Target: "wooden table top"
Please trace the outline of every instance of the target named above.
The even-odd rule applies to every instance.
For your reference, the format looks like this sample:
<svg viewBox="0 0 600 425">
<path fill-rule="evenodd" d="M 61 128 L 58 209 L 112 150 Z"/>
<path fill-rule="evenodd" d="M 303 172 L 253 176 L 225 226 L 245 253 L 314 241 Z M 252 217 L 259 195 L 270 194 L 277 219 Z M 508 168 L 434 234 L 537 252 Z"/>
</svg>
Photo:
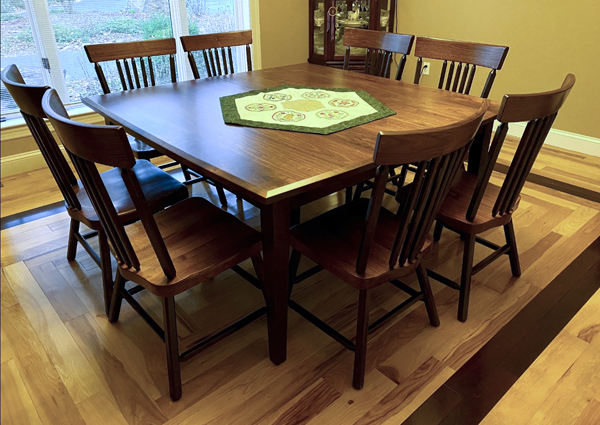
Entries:
<svg viewBox="0 0 600 425">
<path fill-rule="evenodd" d="M 189 81 L 84 98 L 82 102 L 112 121 L 125 127 L 128 132 L 164 153 L 206 176 L 220 182 L 232 191 L 265 205 L 325 185 L 326 181 L 350 173 L 359 173 L 374 168 L 372 157 L 378 131 L 400 131 L 437 127 L 453 123 L 467 117 L 480 106 L 481 100 L 476 97 L 310 64 L 301 64 Z M 219 98 L 252 90 L 277 86 L 283 84 L 364 90 L 397 113 L 393 116 L 329 135 L 321 135 L 228 125 L 223 122 Z M 487 123 L 496 117 L 497 104 L 486 116 Z"/>
</svg>

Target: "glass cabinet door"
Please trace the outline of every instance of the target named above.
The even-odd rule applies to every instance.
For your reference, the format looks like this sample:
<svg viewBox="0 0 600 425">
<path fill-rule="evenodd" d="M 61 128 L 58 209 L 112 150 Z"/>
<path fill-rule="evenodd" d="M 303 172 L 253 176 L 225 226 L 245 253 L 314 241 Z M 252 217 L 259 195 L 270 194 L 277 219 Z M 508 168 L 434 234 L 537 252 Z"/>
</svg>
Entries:
<svg viewBox="0 0 600 425">
<path fill-rule="evenodd" d="M 346 50 L 343 41 L 346 28 L 368 29 L 372 30 L 393 31 L 393 20 L 396 0 L 310 0 L 309 33 L 309 43 L 310 53 L 308 61 L 317 64 L 338 67 L 342 67 Z M 351 69 L 359 69 L 362 61 L 363 67 L 366 52 L 365 48 L 351 48 L 351 56 L 350 61 Z"/>
<path fill-rule="evenodd" d="M 324 0 L 312 0 L 312 20 L 313 32 L 312 37 L 313 53 L 316 55 L 324 56 L 325 38 L 326 18 L 326 14 L 324 6 Z"/>
</svg>

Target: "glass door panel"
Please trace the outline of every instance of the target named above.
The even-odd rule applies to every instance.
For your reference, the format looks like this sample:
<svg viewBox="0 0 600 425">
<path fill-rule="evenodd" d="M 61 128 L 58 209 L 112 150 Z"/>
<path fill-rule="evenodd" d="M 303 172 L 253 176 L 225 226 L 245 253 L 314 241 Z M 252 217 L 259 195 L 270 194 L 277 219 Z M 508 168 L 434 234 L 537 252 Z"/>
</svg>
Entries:
<svg viewBox="0 0 600 425">
<path fill-rule="evenodd" d="M 107 0 L 99 1 L 95 0 L 67 1 L 47 0 L 49 12 L 63 75 L 68 89 L 69 102 L 79 102 L 81 98 L 102 93 L 96 74 L 84 51 L 84 45 L 135 41 L 168 38 L 173 36 L 168 0 Z M 162 84 L 171 82 L 168 57 L 161 57 L 153 60 L 156 71 L 156 84 Z M 110 89 L 118 91 L 122 89 L 116 66 L 113 61 L 102 64 Z"/>
<path fill-rule="evenodd" d="M 1 1 L 1 41 L 0 68 L 3 70 L 12 64 L 17 65 L 26 83 L 34 85 L 44 85 L 48 84 L 45 78 L 38 51 L 35 42 L 27 11 L 23 2 L 15 2 Z M 2 83 L 1 84 L 1 106 L 0 111 L 1 115 L 18 112 L 18 108 Z"/>
</svg>

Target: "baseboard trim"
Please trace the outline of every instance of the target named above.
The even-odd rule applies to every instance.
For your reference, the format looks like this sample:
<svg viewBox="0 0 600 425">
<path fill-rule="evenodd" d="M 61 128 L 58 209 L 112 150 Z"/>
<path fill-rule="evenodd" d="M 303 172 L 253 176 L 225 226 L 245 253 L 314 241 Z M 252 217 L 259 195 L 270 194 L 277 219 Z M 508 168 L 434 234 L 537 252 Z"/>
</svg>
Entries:
<svg viewBox="0 0 600 425">
<path fill-rule="evenodd" d="M 40 151 L 35 150 L 3 157 L 0 160 L 0 177 L 2 178 L 47 167 L 47 165 Z M 8 142 L 20 138 L 27 137 L 31 137 L 30 131 L 23 119 L 15 119 L 8 125 L 2 127 L 2 136 L 1 143 Z M 105 121 L 103 117 L 87 108 L 78 108 L 72 115 L 72 118 L 79 122 L 90 124 L 104 124 Z M 48 127 L 54 137 L 58 140 L 54 130 L 49 122 Z M 64 155 L 66 155 L 63 145 L 58 144 Z"/>
<path fill-rule="evenodd" d="M 545 144 L 589 155 L 600 157 L 600 138 L 596 138 L 556 129 L 551 129 L 545 141 Z M 508 135 L 521 138 L 527 124 L 524 123 L 511 123 L 509 126 Z M 497 122 L 496 126 L 500 124 Z"/>
<path fill-rule="evenodd" d="M 0 177 L 3 178 L 22 173 L 48 167 L 40 151 L 31 151 L 1 158 L 0 163 Z M 64 151 L 62 145 L 60 149 Z"/>
</svg>

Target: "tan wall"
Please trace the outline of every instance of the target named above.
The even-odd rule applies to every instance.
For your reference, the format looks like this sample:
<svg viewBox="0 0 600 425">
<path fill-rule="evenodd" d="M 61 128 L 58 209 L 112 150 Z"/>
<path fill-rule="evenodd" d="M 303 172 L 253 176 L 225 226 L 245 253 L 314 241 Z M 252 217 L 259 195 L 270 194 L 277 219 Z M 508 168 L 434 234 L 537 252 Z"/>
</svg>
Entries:
<svg viewBox="0 0 600 425">
<path fill-rule="evenodd" d="M 263 68 L 269 68 L 306 62 L 308 58 L 308 14 L 309 0 L 260 0 L 261 59 Z"/>
<path fill-rule="evenodd" d="M 600 0 L 565 1 L 561 0 L 505 0 L 501 1 L 479 0 L 466 1 L 430 0 L 426 2 L 418 0 L 398 0 L 398 32 L 419 35 L 503 45 L 510 47 L 503 69 L 499 71 L 490 98 L 499 101 L 504 93 L 519 93 L 543 91 L 559 87 L 567 73 L 576 74 L 577 82 L 567 102 L 557 118 L 554 128 L 593 137 L 600 138 L 600 22 Z M 412 81 L 416 61 L 412 56 L 405 70 L 405 81 Z M 432 62 L 432 75 L 423 78 L 423 84 L 438 85 Z M 479 95 L 482 86 L 480 81 L 477 87 Z"/>
</svg>

